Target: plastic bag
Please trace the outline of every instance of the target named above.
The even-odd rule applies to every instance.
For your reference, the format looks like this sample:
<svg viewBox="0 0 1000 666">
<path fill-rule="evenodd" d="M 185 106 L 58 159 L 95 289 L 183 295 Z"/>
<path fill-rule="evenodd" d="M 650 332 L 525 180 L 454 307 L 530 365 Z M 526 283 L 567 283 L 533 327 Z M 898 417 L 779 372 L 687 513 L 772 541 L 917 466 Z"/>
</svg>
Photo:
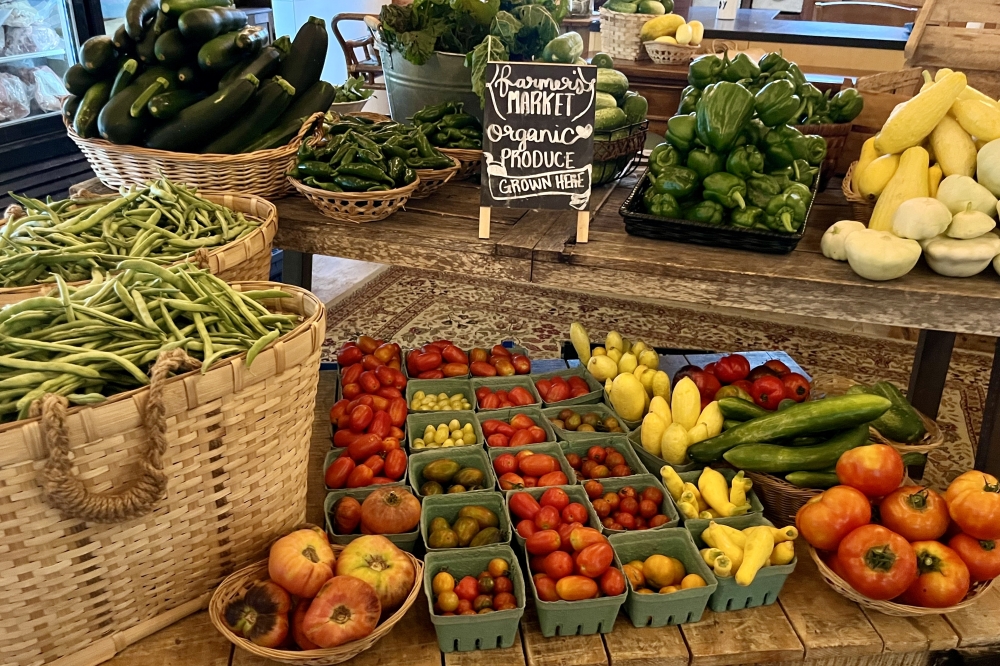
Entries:
<svg viewBox="0 0 1000 666">
<path fill-rule="evenodd" d="M 28 87 L 20 78 L 8 73 L 0 72 L 0 122 L 18 120 L 28 116 L 30 112 L 30 97 Z"/>
<path fill-rule="evenodd" d="M 59 76 L 47 66 L 31 67 L 13 71 L 28 87 L 29 95 L 40 109 L 46 112 L 60 110 L 62 98 L 68 94 Z"/>
<path fill-rule="evenodd" d="M 59 35 L 52 29 L 40 24 L 35 24 L 27 27 L 10 27 L 6 29 L 5 50 L 5 55 L 23 55 L 59 49 L 61 41 Z"/>
<path fill-rule="evenodd" d="M 38 21 L 39 17 L 37 10 L 30 4 L 24 0 L 16 0 L 12 2 L 6 2 L 0 0 L 0 14 L 8 13 L 7 17 L 3 20 L 3 24 L 10 27 L 27 27 Z"/>
</svg>

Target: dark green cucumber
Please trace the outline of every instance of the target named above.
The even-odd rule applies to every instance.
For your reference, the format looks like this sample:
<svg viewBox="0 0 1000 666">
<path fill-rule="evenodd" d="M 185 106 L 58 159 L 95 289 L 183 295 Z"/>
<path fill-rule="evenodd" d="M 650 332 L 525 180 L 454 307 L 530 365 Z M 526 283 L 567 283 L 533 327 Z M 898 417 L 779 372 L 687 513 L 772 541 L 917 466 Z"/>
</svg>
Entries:
<svg viewBox="0 0 1000 666">
<path fill-rule="evenodd" d="M 185 108 L 205 98 L 206 94 L 202 92 L 184 89 L 158 94 L 148 101 L 147 108 L 152 116 L 160 120 L 169 120 L 175 117 Z"/>
<path fill-rule="evenodd" d="M 148 148 L 179 151 L 199 150 L 209 143 L 215 133 L 232 123 L 237 113 L 252 96 L 258 84 L 258 80 L 252 75 L 248 74 L 246 78 L 184 109 L 172 120 L 152 131 L 145 142 Z"/>
<path fill-rule="evenodd" d="M 81 101 L 81 97 L 72 94 L 65 97 L 63 101 L 62 108 L 63 118 L 66 125 L 71 125 Z"/>
<path fill-rule="evenodd" d="M 779 442 L 775 442 L 785 446 L 800 447 L 817 445 L 825 441 L 826 437 L 814 436 L 800 436 Z"/>
<path fill-rule="evenodd" d="M 872 423 L 873 427 L 884 436 L 894 441 L 904 443 L 914 443 L 923 438 L 927 431 L 920 416 L 897 387 L 892 383 L 885 381 L 880 381 L 871 386 L 872 393 L 889 399 L 892 405 L 888 411 Z"/>
<path fill-rule="evenodd" d="M 80 64 L 75 64 L 66 69 L 63 78 L 63 82 L 66 88 L 69 93 L 78 96 L 83 96 L 98 79 Z"/>
<path fill-rule="evenodd" d="M 237 31 L 221 35 L 207 42 L 199 48 L 197 57 L 199 66 L 204 70 L 220 73 L 235 66 L 244 56 L 244 52 L 236 45 L 236 38 L 241 33 Z"/>
<path fill-rule="evenodd" d="M 191 45 L 187 43 L 177 27 L 165 32 L 157 38 L 154 47 L 154 53 L 158 62 L 164 66 L 177 69 L 185 62 L 193 59 L 194 54 Z"/>
<path fill-rule="evenodd" d="M 310 116 L 315 113 L 328 111 L 336 94 L 336 90 L 332 84 L 324 81 L 316 81 L 309 90 L 303 92 L 296 88 L 297 93 L 293 102 L 275 124 L 277 126 L 291 120 Z"/>
<path fill-rule="evenodd" d="M 803 447 L 788 447 L 775 444 L 743 444 L 728 450 L 723 456 L 726 461 L 738 469 L 755 472 L 770 473 L 784 473 L 800 471 L 816 471 L 825 469 L 836 463 L 844 452 L 867 443 L 869 435 L 868 423 L 862 423 L 832 437 L 822 444 Z"/>
<path fill-rule="evenodd" d="M 113 35 L 112 40 L 119 54 L 131 56 L 135 54 L 136 41 L 129 35 L 125 24 L 122 24 Z"/>
<path fill-rule="evenodd" d="M 182 66 L 177 71 L 178 79 L 184 86 L 189 88 L 198 83 L 200 78 L 198 70 L 196 67 L 188 66 Z"/>
<path fill-rule="evenodd" d="M 117 51 L 111 38 L 106 35 L 99 35 L 86 40 L 79 48 L 79 61 L 88 72 L 100 76 L 108 73 L 116 65 Z"/>
<path fill-rule="evenodd" d="M 293 137 L 297 135 L 307 118 L 294 118 L 285 121 L 274 128 L 241 150 L 241 153 L 247 153 L 276 148 L 286 145 Z"/>
<path fill-rule="evenodd" d="M 260 86 L 253 99 L 248 110 L 231 130 L 208 145 L 203 152 L 208 153 L 236 153 L 264 134 L 274 120 L 287 108 L 295 94 L 295 90 L 278 75 Z"/>
<path fill-rule="evenodd" d="M 102 109 L 108 102 L 112 85 L 111 81 L 98 81 L 84 95 L 76 112 L 73 123 L 74 129 L 78 135 L 84 138 L 94 138 L 97 134 L 97 122 L 98 116 Z"/>
<path fill-rule="evenodd" d="M 728 430 L 732 428 L 742 424 L 744 422 L 736 420 L 726 419 L 723 423 L 723 431 Z"/>
<path fill-rule="evenodd" d="M 175 17 L 179 17 L 188 11 L 201 8 L 228 7 L 232 5 L 231 0 L 162 0 L 160 4 L 160 10 Z"/>
<path fill-rule="evenodd" d="M 788 474 L 784 477 L 787 482 L 798 487 L 804 488 L 825 489 L 838 485 L 840 482 L 836 472 L 814 471 L 796 471 Z"/>
<path fill-rule="evenodd" d="M 137 60 L 130 58 L 123 62 L 114 80 L 111 91 L 111 97 L 115 96 L 129 86 L 135 77 L 139 65 Z"/>
<path fill-rule="evenodd" d="M 927 464 L 926 463 L 927 456 L 924 454 L 913 452 L 902 454 L 903 463 L 907 466 L 914 466 Z"/>
<path fill-rule="evenodd" d="M 155 95 L 168 91 L 170 84 L 167 79 L 161 77 L 145 88 L 133 102 L 129 109 L 130 117 L 140 119 L 147 113 L 147 104 Z"/>
<path fill-rule="evenodd" d="M 241 10 L 229 7 L 193 8 L 178 17 L 178 28 L 185 39 L 191 42 L 202 43 L 206 42 L 221 34 L 242 29 L 247 23 L 247 15 Z"/>
<path fill-rule="evenodd" d="M 288 56 L 282 61 L 279 74 L 297 90 L 299 95 L 303 94 L 319 81 L 326 59 L 328 44 L 328 34 L 324 19 L 311 16 L 299 29 L 294 39 Z"/>
<path fill-rule="evenodd" d="M 892 405 L 887 398 L 863 394 L 838 396 L 796 404 L 781 412 L 776 412 L 754 419 L 714 437 L 692 445 L 688 450 L 689 455 L 698 463 L 707 463 L 719 460 L 727 450 L 739 445 L 773 441 L 797 436 L 851 428 L 860 424 L 866 424 L 882 415 Z"/>
<path fill-rule="evenodd" d="M 153 65 L 157 63 L 155 52 L 155 44 L 158 37 L 152 29 L 148 29 L 143 36 L 141 40 L 136 43 L 136 54 L 141 62 L 149 65 Z"/>
<path fill-rule="evenodd" d="M 287 55 L 291 43 L 287 36 L 282 36 L 272 44 L 263 48 L 259 54 L 251 60 L 239 63 L 225 73 L 218 83 L 220 89 L 238 80 L 248 73 L 253 74 L 260 80 L 270 77 L 278 69 L 281 59 Z"/>
<path fill-rule="evenodd" d="M 719 406 L 724 418 L 729 419 L 743 421 L 748 421 L 760 417 L 769 415 L 774 413 L 742 398 L 730 397 L 719 399 Z"/>
<path fill-rule="evenodd" d="M 125 25 L 128 36 L 137 42 L 141 40 L 147 26 L 147 21 L 157 13 L 158 9 L 158 4 L 157 0 L 130 0 L 125 13 Z"/>
</svg>

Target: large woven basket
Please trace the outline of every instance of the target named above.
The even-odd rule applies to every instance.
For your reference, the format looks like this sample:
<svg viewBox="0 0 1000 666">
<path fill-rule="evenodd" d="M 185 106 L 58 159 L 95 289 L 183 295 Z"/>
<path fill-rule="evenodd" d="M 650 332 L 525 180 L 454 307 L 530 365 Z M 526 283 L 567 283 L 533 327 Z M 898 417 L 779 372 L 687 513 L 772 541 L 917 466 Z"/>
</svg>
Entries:
<svg viewBox="0 0 1000 666">
<path fill-rule="evenodd" d="M 419 187 L 421 180 L 418 176 L 414 182 L 401 188 L 386 191 L 366 192 L 333 192 L 307 186 L 292 177 L 288 179 L 294 188 L 314 205 L 322 215 L 338 221 L 360 223 L 375 222 L 385 219 L 403 207 L 414 191 Z"/>
<path fill-rule="evenodd" d="M 464 149 L 453 149 L 439 148 L 440 152 L 459 161 L 462 166 L 452 180 L 456 181 L 468 179 L 480 175 L 483 151 L 480 149 L 476 150 Z"/>
<path fill-rule="evenodd" d="M 257 228 L 242 238 L 216 248 L 194 254 L 192 258 L 215 275 L 227 282 L 267 280 L 270 274 L 272 241 L 276 234 L 278 225 L 277 209 L 272 203 L 257 196 L 235 193 L 219 193 L 199 192 L 200 196 L 216 204 L 220 204 L 261 221 Z M 18 287 L 0 288 L 0 307 L 29 298 L 46 294 L 53 288 L 54 282 Z M 0 230 L 6 222 L 5 218 L 0 220 Z"/>
<path fill-rule="evenodd" d="M 642 43 L 645 51 L 651 60 L 656 64 L 686 66 L 691 62 L 699 51 L 699 47 L 696 46 L 664 43 L 653 41 Z"/>
<path fill-rule="evenodd" d="M 985 595 L 993 585 L 995 579 L 973 583 L 966 597 L 956 605 L 943 608 L 930 608 L 907 605 L 889 601 L 873 600 L 859 593 L 831 569 L 816 550 L 810 545 L 809 552 L 825 582 L 832 588 L 843 596 L 863 607 L 889 615 L 904 617 L 917 617 L 950 613 L 970 606 Z"/>
<path fill-rule="evenodd" d="M 163 177 L 208 191 L 241 191 L 264 197 L 279 197 L 289 190 L 286 173 L 295 166 L 296 153 L 301 142 L 324 114 L 315 114 L 305 123 L 296 136 L 286 145 L 278 148 L 238 154 L 202 154 L 173 152 L 128 145 L 119 145 L 100 139 L 83 139 L 69 125 L 66 132 L 84 155 L 103 184 L 113 188 L 130 184 L 141 184 Z"/>
<path fill-rule="evenodd" d="M 268 579 L 267 560 L 256 563 L 229 576 L 213 593 L 209 606 L 209 616 L 214 626 L 231 642 L 239 648 L 264 659 L 295 666 L 329 666 L 347 661 L 373 646 L 377 642 L 391 632 L 393 626 L 403 618 L 419 596 L 423 580 L 423 563 L 410 553 L 406 553 L 414 567 L 416 573 L 412 589 L 402 605 L 387 618 L 382 620 L 373 632 L 364 638 L 333 648 L 301 651 L 264 648 L 232 633 L 226 625 L 224 619 L 224 609 L 229 602 L 242 596 L 253 585 Z M 337 544 L 330 544 L 337 555 L 345 548 Z"/>
<path fill-rule="evenodd" d="M 852 128 L 852 123 L 829 123 L 827 124 L 799 125 L 794 127 L 804 134 L 818 135 L 823 137 L 827 144 L 827 154 L 821 166 L 820 179 L 820 191 L 825 190 L 830 179 L 836 171 L 836 166 Z"/>
<path fill-rule="evenodd" d="M 795 524 L 795 517 L 799 509 L 813 497 L 821 493 L 820 489 L 802 488 L 791 484 L 780 477 L 764 473 L 746 472 L 746 476 L 753 481 L 753 491 L 757 494 L 765 508 L 765 515 L 779 527 Z"/>
<path fill-rule="evenodd" d="M 412 193 L 409 198 L 412 199 L 423 199 L 428 197 L 438 190 L 455 177 L 461 169 L 462 165 L 458 159 L 452 156 L 448 156 L 453 161 L 453 166 L 442 169 L 421 169 L 416 171 L 419 181 L 419 185 Z"/>
<path fill-rule="evenodd" d="M 640 32 L 643 25 L 655 16 L 644 14 L 629 14 L 611 11 L 603 7 L 599 10 L 600 18 L 600 29 L 602 50 L 614 58 L 633 61 L 649 60 L 649 56 L 640 39 Z"/>
<path fill-rule="evenodd" d="M 302 323 L 260 353 L 249 370 L 242 354 L 218 363 L 205 374 L 193 370 L 114 397 L 101 404 L 63 410 L 50 408 L 41 417 L 0 425 L 0 573 L 0 598 L 5 600 L 0 631 L 0 650 L 5 666 L 93 666 L 109 659 L 124 648 L 206 606 L 212 590 L 227 576 L 264 556 L 272 540 L 304 521 L 308 465 L 321 349 L 325 333 L 325 307 L 312 293 L 299 288 L 265 282 L 245 282 L 234 285 L 238 290 L 281 288 L 293 297 L 265 303 L 271 311 L 302 314 Z M 50 450 L 62 460 L 65 449 L 72 453 L 71 478 L 55 480 L 79 491 L 62 512 L 47 501 L 47 464 Z M 119 492 L 136 499 L 159 468 L 166 477 L 166 491 L 158 501 L 130 504 Z M 176 355 L 165 353 L 158 363 L 175 368 Z M 166 442 L 162 456 L 157 459 L 155 441 Z"/>
<path fill-rule="evenodd" d="M 870 200 L 860 194 L 854 187 L 854 171 L 858 163 L 855 160 L 848 169 L 843 179 L 841 188 L 844 196 L 850 206 L 852 214 L 852 219 L 867 224 L 871 218 L 874 211 L 875 204 L 875 200 Z"/>
</svg>

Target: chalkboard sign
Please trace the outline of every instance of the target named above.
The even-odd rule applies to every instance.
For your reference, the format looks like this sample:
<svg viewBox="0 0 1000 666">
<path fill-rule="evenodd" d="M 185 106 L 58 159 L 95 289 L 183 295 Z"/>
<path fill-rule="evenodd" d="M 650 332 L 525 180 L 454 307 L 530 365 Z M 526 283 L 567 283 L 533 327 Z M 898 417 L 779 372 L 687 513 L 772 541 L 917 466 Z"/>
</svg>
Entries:
<svg viewBox="0 0 1000 666">
<path fill-rule="evenodd" d="M 596 66 L 541 63 L 490 62 L 487 66 L 484 119 L 483 174 L 481 189 L 481 206 L 550 209 L 586 211 L 590 197 L 593 153 L 593 140 L 596 88 Z M 485 232 L 488 237 L 488 212 Z"/>
</svg>

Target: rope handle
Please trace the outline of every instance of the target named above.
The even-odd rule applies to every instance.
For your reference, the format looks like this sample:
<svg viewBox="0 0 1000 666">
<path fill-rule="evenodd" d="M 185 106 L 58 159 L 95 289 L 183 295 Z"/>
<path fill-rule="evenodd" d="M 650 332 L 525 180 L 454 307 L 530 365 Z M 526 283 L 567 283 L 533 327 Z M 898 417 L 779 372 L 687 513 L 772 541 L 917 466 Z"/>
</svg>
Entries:
<svg viewBox="0 0 1000 666">
<path fill-rule="evenodd" d="M 183 367 L 194 370 L 202 364 L 180 348 L 161 352 L 152 369 L 148 399 L 143 420 L 150 437 L 142 452 L 141 476 L 126 487 L 117 491 L 99 494 L 88 491 L 82 481 L 73 474 L 66 420 L 68 401 L 63 395 L 47 394 L 31 405 L 31 417 L 41 416 L 42 437 L 50 451 L 44 470 L 44 488 L 49 504 L 68 517 L 95 523 L 120 523 L 149 514 L 164 497 L 168 480 L 163 470 L 163 456 L 167 448 L 165 406 L 163 400 L 163 391 L 168 375 Z"/>
</svg>

